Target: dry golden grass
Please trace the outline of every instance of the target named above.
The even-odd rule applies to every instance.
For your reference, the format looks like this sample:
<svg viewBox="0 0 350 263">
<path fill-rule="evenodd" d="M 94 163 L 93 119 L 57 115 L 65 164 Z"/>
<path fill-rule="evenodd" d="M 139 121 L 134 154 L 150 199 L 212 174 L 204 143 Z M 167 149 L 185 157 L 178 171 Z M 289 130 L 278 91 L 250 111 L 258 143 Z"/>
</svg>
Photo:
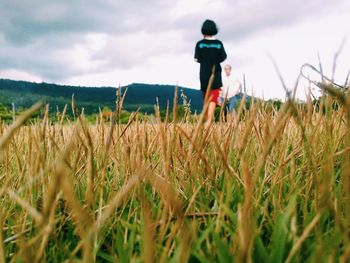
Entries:
<svg viewBox="0 0 350 263">
<path fill-rule="evenodd" d="M 141 121 L 133 115 L 128 125 L 109 123 L 87 124 L 82 116 L 76 116 L 76 122 L 69 124 L 51 124 L 47 116 L 33 124 L 23 125 L 27 117 L 40 106 L 36 105 L 10 126 L 1 123 L 0 152 L 0 209 L 0 260 L 16 262 L 66 261 L 175 262 L 206 262 L 235 260 L 242 262 L 289 262 L 310 261 L 322 258 L 327 261 L 348 261 L 350 254 L 349 232 L 350 212 L 350 141 L 349 120 L 350 96 L 327 87 L 334 98 L 339 100 L 336 110 L 332 97 L 325 97 L 319 109 L 310 103 L 304 107 L 288 101 L 278 110 L 265 103 L 254 100 L 248 110 L 242 106 L 228 122 L 218 122 L 208 129 L 204 129 L 201 121 L 192 123 L 178 119 L 174 109 L 173 118 L 177 122 L 155 122 Z"/>
</svg>

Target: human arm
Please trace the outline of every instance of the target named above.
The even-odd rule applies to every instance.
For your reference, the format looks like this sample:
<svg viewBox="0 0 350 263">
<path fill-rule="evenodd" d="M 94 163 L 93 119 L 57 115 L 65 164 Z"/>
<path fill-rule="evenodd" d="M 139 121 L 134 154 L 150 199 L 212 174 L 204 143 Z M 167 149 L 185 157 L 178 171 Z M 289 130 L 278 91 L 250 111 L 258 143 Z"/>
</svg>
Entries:
<svg viewBox="0 0 350 263">
<path fill-rule="evenodd" d="M 221 46 L 221 48 L 219 50 L 219 63 L 221 63 L 226 60 L 227 56 L 224 46 L 222 42 L 220 42 Z"/>
<path fill-rule="evenodd" d="M 242 84 L 238 81 L 236 81 L 235 85 L 236 83 L 235 87 L 236 85 L 235 93 L 236 95 L 240 93 L 242 86 Z"/>
<path fill-rule="evenodd" d="M 195 49 L 195 51 L 194 58 L 195 62 L 200 63 L 200 55 L 199 46 L 197 42 Z"/>
</svg>

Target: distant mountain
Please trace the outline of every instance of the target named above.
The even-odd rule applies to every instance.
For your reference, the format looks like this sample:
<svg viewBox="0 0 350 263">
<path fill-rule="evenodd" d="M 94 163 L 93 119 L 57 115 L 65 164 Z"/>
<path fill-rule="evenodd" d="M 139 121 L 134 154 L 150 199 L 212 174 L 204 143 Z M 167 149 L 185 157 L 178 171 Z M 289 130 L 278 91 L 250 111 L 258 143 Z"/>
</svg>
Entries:
<svg viewBox="0 0 350 263">
<path fill-rule="evenodd" d="M 50 105 L 50 112 L 58 110 L 61 112 L 66 104 L 71 105 L 72 97 L 73 93 L 76 106 L 81 110 L 83 107 L 85 114 L 98 113 L 100 108 L 108 107 L 113 110 L 115 108 L 117 88 L 111 87 L 85 87 L 60 85 L 45 83 L 36 83 L 24 81 L 17 81 L 6 79 L 0 79 L 0 104 L 9 107 L 13 105 L 17 108 L 27 108 L 39 100 L 43 100 Z M 175 90 L 175 86 L 169 85 L 156 85 L 136 83 L 121 88 L 121 92 L 126 92 L 125 100 L 122 108 L 129 111 L 135 110 L 140 107 L 141 111 L 150 113 L 154 111 L 154 107 L 157 97 L 161 109 L 165 109 L 168 103 L 172 108 Z M 200 111 L 202 107 L 202 99 L 200 91 L 182 87 L 178 87 L 178 103 L 182 105 L 181 93 L 181 89 L 191 103 L 191 111 Z"/>
<path fill-rule="evenodd" d="M 147 105 L 152 107 L 152 111 L 157 99 L 161 108 L 165 109 L 169 101 L 169 107 L 172 108 L 174 99 L 175 91 L 175 86 L 170 85 L 146 84 L 134 83 L 126 87 L 122 87 L 121 91 L 123 92 L 126 91 L 125 103 L 125 107 L 128 108 L 135 109 L 141 106 L 145 107 Z M 184 94 L 191 103 L 191 110 L 193 111 L 197 110 L 197 112 L 201 110 L 203 106 L 201 93 L 199 90 L 189 89 L 191 88 L 178 87 L 178 105 L 183 103 L 181 96 L 182 91 Z"/>
</svg>

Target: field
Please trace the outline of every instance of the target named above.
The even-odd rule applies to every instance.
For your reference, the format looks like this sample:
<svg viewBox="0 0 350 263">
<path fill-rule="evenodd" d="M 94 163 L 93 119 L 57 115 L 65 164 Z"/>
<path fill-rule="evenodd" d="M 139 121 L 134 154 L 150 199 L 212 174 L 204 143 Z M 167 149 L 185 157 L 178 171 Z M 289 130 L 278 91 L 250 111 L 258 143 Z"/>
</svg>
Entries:
<svg viewBox="0 0 350 263">
<path fill-rule="evenodd" d="M 171 122 L 159 118 L 152 121 L 141 120 L 133 115 L 127 125 L 110 122 L 98 122 L 94 125 L 85 123 L 83 116 L 77 116 L 75 122 L 51 124 L 47 116 L 31 124 L 23 122 L 41 106 L 36 105 L 18 118 L 13 124 L 0 126 L 0 252 L 0 262 L 92 262 L 342 262 L 348 262 L 350 257 L 350 109 L 350 97 L 329 87 L 332 96 L 326 96 L 317 104 L 298 104 L 288 101 L 278 110 L 268 103 L 253 100 L 248 110 L 242 105 L 235 116 L 227 121 L 220 120 L 208 129 L 203 129 L 201 116 L 194 116 L 195 122 L 176 118 L 176 110 Z"/>
</svg>

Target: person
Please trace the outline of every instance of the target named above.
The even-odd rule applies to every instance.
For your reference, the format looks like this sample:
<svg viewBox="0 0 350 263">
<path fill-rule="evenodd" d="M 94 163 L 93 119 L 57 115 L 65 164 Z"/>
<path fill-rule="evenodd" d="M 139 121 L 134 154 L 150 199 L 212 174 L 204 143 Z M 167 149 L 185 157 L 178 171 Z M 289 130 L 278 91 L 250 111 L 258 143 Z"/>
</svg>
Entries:
<svg viewBox="0 0 350 263">
<path fill-rule="evenodd" d="M 226 64 L 224 68 L 225 74 L 224 79 L 223 77 L 222 100 L 227 100 L 227 107 L 230 113 L 234 112 L 235 109 L 237 105 L 240 95 L 241 90 L 241 86 L 240 82 L 236 79 L 234 79 L 231 73 L 232 69 L 231 65 L 227 64 Z"/>
<path fill-rule="evenodd" d="M 224 61 L 227 56 L 224 47 L 223 43 L 219 40 L 213 37 L 218 33 L 218 29 L 216 24 L 213 20 L 206 19 L 202 25 L 201 32 L 203 36 L 203 39 L 197 42 L 195 48 L 195 52 L 194 57 L 195 61 L 200 64 L 200 82 L 203 99 L 205 107 L 208 99 L 209 103 L 205 118 L 206 118 L 206 128 L 209 127 L 213 120 L 214 113 L 217 105 L 220 105 L 222 84 L 222 80 L 221 73 L 222 71 L 220 63 Z M 213 74 L 212 81 L 210 79 Z"/>
</svg>

